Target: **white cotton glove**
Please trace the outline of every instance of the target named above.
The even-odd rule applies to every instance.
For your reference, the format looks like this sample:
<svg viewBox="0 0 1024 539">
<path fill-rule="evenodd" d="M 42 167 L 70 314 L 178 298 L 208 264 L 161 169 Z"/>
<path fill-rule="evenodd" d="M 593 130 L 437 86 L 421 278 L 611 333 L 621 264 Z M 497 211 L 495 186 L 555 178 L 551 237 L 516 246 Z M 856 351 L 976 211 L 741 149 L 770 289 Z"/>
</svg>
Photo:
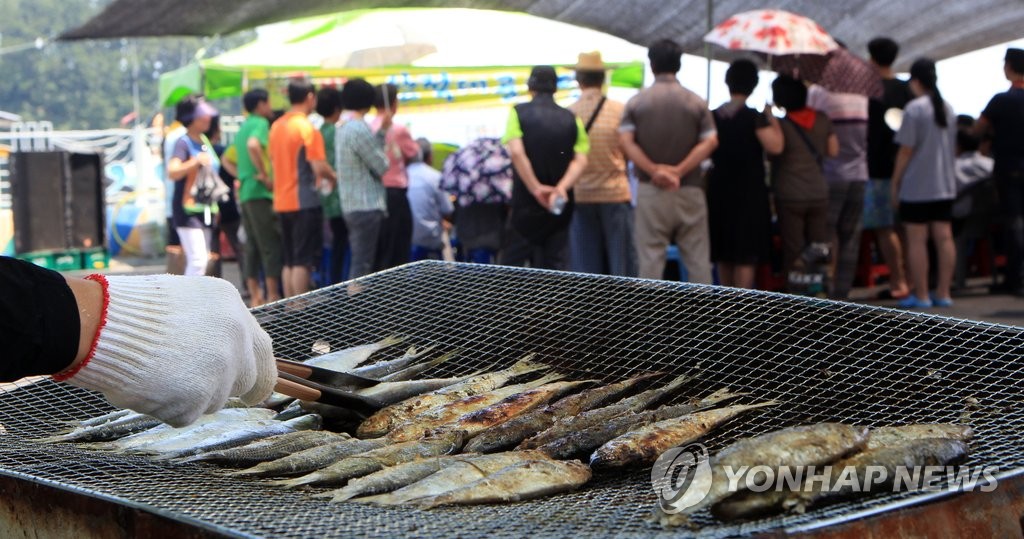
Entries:
<svg viewBox="0 0 1024 539">
<path fill-rule="evenodd" d="M 135 277 L 106 277 L 109 297 L 105 325 L 101 328 L 93 357 L 66 381 L 74 385 L 101 392 L 112 404 L 156 417 L 174 426 L 188 425 L 201 415 L 223 408 L 229 397 L 238 396 L 248 404 L 256 404 L 269 396 L 276 381 L 277 372 L 270 338 L 247 309 L 233 285 L 219 278 L 156 275 Z"/>
</svg>

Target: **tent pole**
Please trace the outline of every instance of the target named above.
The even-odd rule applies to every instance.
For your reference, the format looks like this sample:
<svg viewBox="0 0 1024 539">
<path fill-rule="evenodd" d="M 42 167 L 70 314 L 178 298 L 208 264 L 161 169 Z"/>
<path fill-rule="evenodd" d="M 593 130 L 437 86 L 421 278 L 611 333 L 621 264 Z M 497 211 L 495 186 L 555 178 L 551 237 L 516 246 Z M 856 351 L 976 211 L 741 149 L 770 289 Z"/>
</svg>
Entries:
<svg viewBox="0 0 1024 539">
<path fill-rule="evenodd" d="M 711 48 L 710 44 L 706 40 L 704 44 L 706 63 L 706 99 L 710 107 L 711 89 L 711 77 L 712 65 Z M 713 29 L 713 0 L 707 0 L 706 6 L 707 16 L 707 32 L 710 33 Z"/>
</svg>

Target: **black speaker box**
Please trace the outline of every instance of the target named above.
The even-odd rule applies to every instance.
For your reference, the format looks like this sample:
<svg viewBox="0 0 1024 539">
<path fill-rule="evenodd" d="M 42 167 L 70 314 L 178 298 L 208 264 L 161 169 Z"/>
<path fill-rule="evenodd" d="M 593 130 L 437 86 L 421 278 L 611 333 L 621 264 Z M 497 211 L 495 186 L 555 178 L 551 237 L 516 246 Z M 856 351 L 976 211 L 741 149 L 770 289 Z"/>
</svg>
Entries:
<svg viewBox="0 0 1024 539">
<path fill-rule="evenodd" d="M 102 182 L 102 158 L 97 154 L 58 152 L 17 152 L 11 154 L 9 163 L 14 229 L 15 251 L 21 253 L 100 247 L 104 245 L 104 204 Z"/>
</svg>

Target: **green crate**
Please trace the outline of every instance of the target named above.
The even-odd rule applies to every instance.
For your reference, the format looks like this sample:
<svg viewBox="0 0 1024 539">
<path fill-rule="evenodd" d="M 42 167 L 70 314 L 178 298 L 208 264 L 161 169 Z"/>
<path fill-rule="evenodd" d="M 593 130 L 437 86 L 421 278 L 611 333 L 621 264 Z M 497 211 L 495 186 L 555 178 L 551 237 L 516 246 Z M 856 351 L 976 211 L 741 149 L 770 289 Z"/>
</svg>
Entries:
<svg viewBox="0 0 1024 539">
<path fill-rule="evenodd" d="M 104 249 L 97 249 L 99 250 L 85 251 L 81 253 L 82 260 L 81 265 L 82 268 L 88 270 L 99 270 L 109 268 L 109 253 Z"/>
<path fill-rule="evenodd" d="M 53 253 L 54 267 L 57 271 L 73 271 L 82 269 L 80 251 L 72 250 Z"/>
<path fill-rule="evenodd" d="M 53 254 L 39 252 L 37 253 L 24 253 L 17 255 L 18 258 L 29 262 L 41 267 L 54 270 L 57 269 Z"/>
</svg>

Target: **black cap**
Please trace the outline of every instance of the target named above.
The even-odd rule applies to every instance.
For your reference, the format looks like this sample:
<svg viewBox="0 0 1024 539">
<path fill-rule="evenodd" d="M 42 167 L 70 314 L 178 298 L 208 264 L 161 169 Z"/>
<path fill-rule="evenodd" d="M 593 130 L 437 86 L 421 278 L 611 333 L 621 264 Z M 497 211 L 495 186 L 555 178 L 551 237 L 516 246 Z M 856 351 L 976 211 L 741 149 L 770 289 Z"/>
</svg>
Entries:
<svg viewBox="0 0 1024 539">
<path fill-rule="evenodd" d="M 1008 48 L 1005 57 L 1005 61 L 1016 74 L 1024 74 L 1024 50 L 1017 48 Z"/>
<path fill-rule="evenodd" d="M 532 70 L 527 83 L 529 91 L 544 93 L 555 93 L 557 89 L 557 84 L 558 78 L 554 68 L 551 66 L 535 66 Z"/>
</svg>

